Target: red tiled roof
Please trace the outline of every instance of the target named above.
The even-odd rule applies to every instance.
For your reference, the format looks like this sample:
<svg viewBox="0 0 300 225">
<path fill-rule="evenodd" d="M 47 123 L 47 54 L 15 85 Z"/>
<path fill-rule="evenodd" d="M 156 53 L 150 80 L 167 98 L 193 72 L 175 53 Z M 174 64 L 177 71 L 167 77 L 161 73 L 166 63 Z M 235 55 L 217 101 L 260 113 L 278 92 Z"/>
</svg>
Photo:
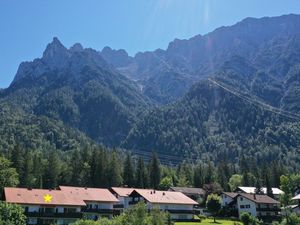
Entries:
<svg viewBox="0 0 300 225">
<path fill-rule="evenodd" d="M 67 195 L 76 195 L 83 199 L 83 201 L 106 202 L 118 202 L 118 200 L 108 189 L 94 188 L 75 187 L 65 186 L 59 186 L 60 189 Z"/>
<path fill-rule="evenodd" d="M 134 191 L 132 190 L 136 190 L 134 188 L 130 188 L 116 187 L 112 187 L 111 190 L 112 190 L 118 195 L 121 197 L 127 197 Z"/>
<path fill-rule="evenodd" d="M 180 192 L 166 191 L 161 191 L 141 189 L 135 189 L 134 192 L 136 192 L 144 198 L 149 202 L 152 203 L 158 203 L 163 204 L 161 203 L 170 204 L 180 204 L 193 205 L 197 205 L 198 203 Z"/>
<path fill-rule="evenodd" d="M 20 204 L 27 204 L 32 205 L 30 204 L 39 205 L 54 205 L 83 206 L 87 205 L 85 203 L 80 196 L 72 195 L 68 195 L 65 193 L 59 190 L 49 190 L 37 189 L 15 188 L 4 188 L 4 193 L 6 202 Z M 52 201 L 50 202 L 45 202 L 44 197 L 46 195 L 51 195 L 52 197 Z"/>
<path fill-rule="evenodd" d="M 266 195 L 249 194 L 243 193 L 239 193 L 238 196 L 241 196 L 246 198 L 254 202 L 259 203 L 274 204 L 278 204 L 281 203 L 276 200 Z"/>
<path fill-rule="evenodd" d="M 10 203 L 22 204 L 39 205 L 55 205 L 78 206 L 86 206 L 86 201 L 101 202 L 119 202 L 115 197 L 110 191 L 106 189 L 94 188 L 88 188 L 72 187 L 60 186 L 60 190 L 31 189 L 21 188 L 4 188 L 5 200 Z M 44 196 L 49 195 L 52 197 L 51 202 L 45 202 Z"/>
</svg>

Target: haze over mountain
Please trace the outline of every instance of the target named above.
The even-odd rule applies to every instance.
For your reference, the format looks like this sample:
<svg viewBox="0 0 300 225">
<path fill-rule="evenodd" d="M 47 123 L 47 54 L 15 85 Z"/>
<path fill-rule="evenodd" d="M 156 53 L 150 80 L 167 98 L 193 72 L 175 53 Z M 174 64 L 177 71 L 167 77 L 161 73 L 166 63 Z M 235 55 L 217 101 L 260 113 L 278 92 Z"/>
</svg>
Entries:
<svg viewBox="0 0 300 225">
<path fill-rule="evenodd" d="M 0 137 L 5 140 L 9 139 L 3 133 L 7 129 L 25 121 L 28 117 L 35 118 L 29 121 L 42 133 L 52 132 L 53 128 L 49 124 L 47 132 L 41 128 L 40 119 L 47 118 L 51 124 L 60 124 L 59 133 L 66 133 L 62 140 L 75 139 L 77 143 L 94 141 L 105 145 L 135 150 L 151 151 L 155 150 L 164 154 L 205 159 L 219 159 L 225 156 L 234 161 L 241 153 L 254 155 L 262 160 L 268 160 L 280 157 L 292 161 L 291 165 L 299 160 L 300 132 L 299 121 L 300 99 L 300 15 L 290 15 L 258 19 L 248 18 L 232 26 L 219 28 L 209 34 L 195 36 L 188 40 L 173 40 L 166 49 L 139 53 L 132 57 L 127 54 L 125 50 L 116 50 L 106 47 L 101 51 L 83 48 L 79 43 L 67 50 L 56 37 L 47 47 L 42 58 L 29 62 L 21 63 L 14 80 L 9 88 L 0 91 L 0 105 L 7 109 L 1 113 L 15 122 L 1 121 L 4 128 Z M 48 135 L 43 135 L 43 140 L 55 143 Z M 34 132 L 28 127 L 27 133 Z M 26 146 L 33 147 L 25 143 L 20 143 Z M 19 112 L 15 117 L 13 112 Z M 57 148 L 64 149 L 59 144 Z M 78 140 L 80 136 L 84 141 Z M 4 143 L 0 148 L 5 148 Z"/>
<path fill-rule="evenodd" d="M 266 72 L 279 77 L 287 73 L 288 66 L 279 69 L 277 61 L 284 61 L 288 64 L 294 65 L 296 59 L 290 58 L 293 56 L 297 57 L 297 51 L 299 35 L 300 19 L 298 15 L 293 14 L 277 17 L 267 17 L 259 19 L 251 18 L 247 18 L 240 22 L 232 26 L 219 28 L 212 32 L 205 35 L 200 35 L 193 37 L 188 40 L 180 40 L 176 39 L 170 43 L 166 50 L 159 49 L 153 52 L 138 53 L 133 57 L 129 57 L 124 50 L 112 50 L 108 48 L 103 49 L 102 54 L 104 58 L 123 74 L 135 80 L 144 85 L 146 95 L 157 99 L 161 99 L 162 102 L 171 101 L 176 97 L 182 96 L 194 82 L 213 74 L 220 69 L 222 65 L 236 55 L 246 58 L 250 63 L 254 63 L 260 70 L 267 70 Z M 178 92 L 174 90 L 172 84 L 176 83 L 175 88 Z M 166 81 L 166 76 L 171 78 Z M 290 56 L 285 53 L 289 51 Z M 171 93 L 169 89 L 173 89 Z"/>
</svg>

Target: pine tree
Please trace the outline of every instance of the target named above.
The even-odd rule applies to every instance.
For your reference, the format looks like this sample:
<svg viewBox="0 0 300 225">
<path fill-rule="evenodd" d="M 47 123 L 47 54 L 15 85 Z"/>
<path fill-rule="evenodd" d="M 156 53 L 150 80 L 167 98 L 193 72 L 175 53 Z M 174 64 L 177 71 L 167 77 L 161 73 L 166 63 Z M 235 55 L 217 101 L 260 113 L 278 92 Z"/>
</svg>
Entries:
<svg viewBox="0 0 300 225">
<path fill-rule="evenodd" d="M 45 171 L 44 162 L 40 153 L 35 152 L 33 158 L 33 175 L 35 180 L 35 184 L 34 187 L 39 188 L 43 188 L 43 175 Z"/>
<path fill-rule="evenodd" d="M 32 188 L 34 186 L 35 180 L 33 172 L 33 159 L 32 154 L 33 153 L 29 152 L 25 155 L 24 172 L 24 179 L 23 177 L 24 182 L 24 186 L 30 188 Z"/>
<path fill-rule="evenodd" d="M 51 150 L 49 154 L 48 163 L 48 165 L 46 169 L 45 176 L 44 181 L 45 179 L 45 186 L 48 188 L 56 188 L 58 185 L 59 178 L 60 172 L 60 162 L 59 157 L 57 152 L 53 150 Z"/>
<path fill-rule="evenodd" d="M 261 182 L 259 178 L 258 177 L 256 181 L 255 194 L 264 194 L 263 191 L 261 184 Z"/>
<path fill-rule="evenodd" d="M 134 171 L 133 164 L 131 158 L 131 157 L 128 153 L 124 162 L 123 169 L 123 184 L 129 187 L 133 187 L 134 185 Z"/>
<path fill-rule="evenodd" d="M 272 188 L 270 183 L 270 179 L 267 173 L 265 180 L 266 178 L 266 188 L 267 194 L 269 197 L 274 198 L 274 196 Z"/>
<path fill-rule="evenodd" d="M 107 172 L 108 186 L 111 187 L 119 186 L 122 184 L 122 180 L 120 162 L 117 157 L 116 152 L 113 152 L 111 158 L 108 168 Z"/>
<path fill-rule="evenodd" d="M 158 158 L 155 152 L 152 153 L 152 158 L 149 165 L 149 166 L 150 184 L 151 188 L 157 189 L 159 185 L 160 181 L 161 175 L 160 163 Z"/>
<path fill-rule="evenodd" d="M 201 164 L 198 164 L 195 169 L 194 172 L 194 186 L 199 188 L 203 186 L 203 173 L 202 171 L 203 169 Z"/>
<path fill-rule="evenodd" d="M 16 170 L 19 175 L 20 179 L 20 184 L 23 185 L 24 185 L 24 163 L 25 163 L 24 159 L 24 155 L 25 155 L 24 151 L 20 145 L 21 144 L 17 144 L 13 149 L 12 151 L 11 158 L 12 166 L 17 169 Z"/>
<path fill-rule="evenodd" d="M 206 170 L 205 179 L 205 183 L 208 184 L 212 183 L 213 181 L 213 175 L 214 177 L 213 172 L 213 168 L 211 162 L 209 162 Z"/>
<path fill-rule="evenodd" d="M 135 180 L 136 182 L 135 181 L 135 186 L 139 188 L 144 188 L 146 187 L 148 182 L 146 180 L 147 178 L 145 172 L 146 174 L 146 169 L 144 164 L 144 160 L 140 157 L 139 157 L 136 170 Z"/>
<path fill-rule="evenodd" d="M 81 182 L 79 174 L 82 169 L 82 159 L 79 150 L 75 150 L 72 154 L 70 164 L 71 174 L 71 184 L 75 186 L 82 185 Z"/>
</svg>

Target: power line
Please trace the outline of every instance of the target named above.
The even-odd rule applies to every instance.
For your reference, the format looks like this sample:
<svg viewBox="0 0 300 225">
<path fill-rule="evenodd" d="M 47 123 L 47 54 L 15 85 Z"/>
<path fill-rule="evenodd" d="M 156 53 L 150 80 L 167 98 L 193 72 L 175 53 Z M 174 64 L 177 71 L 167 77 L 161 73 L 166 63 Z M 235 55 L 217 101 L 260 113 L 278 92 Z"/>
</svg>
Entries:
<svg viewBox="0 0 300 225">
<path fill-rule="evenodd" d="M 210 78 L 208 78 L 208 80 L 226 91 L 229 92 L 237 97 L 246 101 L 252 104 L 262 108 L 266 110 L 284 117 L 295 120 L 300 120 L 300 115 L 284 110 L 277 108 L 257 99 L 246 96 L 235 90 L 230 88 L 230 89 L 223 84 L 220 84 L 223 82 L 218 82 L 214 79 Z"/>
</svg>

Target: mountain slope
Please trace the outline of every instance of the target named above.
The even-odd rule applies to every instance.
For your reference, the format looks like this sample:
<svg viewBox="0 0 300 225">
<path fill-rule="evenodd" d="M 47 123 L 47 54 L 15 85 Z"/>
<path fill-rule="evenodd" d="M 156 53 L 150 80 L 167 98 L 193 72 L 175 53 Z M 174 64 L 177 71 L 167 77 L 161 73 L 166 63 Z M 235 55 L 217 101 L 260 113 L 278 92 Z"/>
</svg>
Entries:
<svg viewBox="0 0 300 225">
<path fill-rule="evenodd" d="M 84 134 L 75 129 L 66 126 L 60 121 L 50 119 L 44 116 L 37 116 L 25 113 L 24 111 L 16 107 L 12 107 L 9 105 L 4 103 L 0 103 L 0 152 L 6 153 L 17 145 L 21 145 L 25 149 L 30 149 L 46 151 L 55 150 L 67 151 L 70 150 L 81 149 L 86 146 L 96 144 Z"/>
<path fill-rule="evenodd" d="M 291 66 L 300 61 L 299 49 L 300 41 L 300 16 L 291 14 L 277 17 L 267 17 L 259 19 L 251 18 L 247 18 L 234 25 L 225 27 L 221 27 L 205 35 L 198 35 L 187 40 L 182 40 L 176 39 L 170 43 L 166 50 L 159 49 L 152 52 L 137 53 L 134 57 L 130 57 L 122 50 L 117 51 L 105 48 L 101 53 L 108 62 L 113 64 L 119 72 L 135 80 L 140 81 L 143 85 L 145 91 L 149 88 L 157 90 L 158 96 L 151 95 L 148 97 L 154 97 L 158 102 L 163 103 L 171 102 L 183 96 L 195 82 L 214 74 L 222 67 L 224 63 L 236 55 L 245 58 L 259 69 L 267 73 L 270 73 L 279 79 L 283 79 Z M 168 76 L 168 83 L 173 83 L 177 84 L 176 80 L 181 79 L 186 79 L 186 82 L 181 85 L 174 85 L 172 88 L 180 91 L 159 96 L 160 93 L 165 93 L 166 87 L 159 85 L 154 85 L 152 79 L 165 80 L 166 71 L 173 73 Z M 118 64 L 113 59 L 118 58 Z M 123 52 L 122 57 L 120 57 L 120 52 Z"/>
<path fill-rule="evenodd" d="M 122 144 L 124 148 L 148 151 L 154 150 L 166 155 L 184 156 L 189 158 L 218 161 L 225 158 L 234 163 L 242 155 L 247 155 L 255 157 L 259 160 L 268 161 L 282 159 L 291 161 L 291 166 L 296 166 L 299 159 L 300 135 L 300 114 L 295 117 L 279 110 L 274 110 L 270 105 L 273 101 L 278 102 L 281 98 L 296 97 L 298 92 L 297 82 L 292 82 L 288 89 L 295 94 L 287 94 L 282 86 L 272 79 L 268 74 L 259 72 L 252 64 L 240 57 L 235 57 L 223 65 L 213 78 L 217 83 L 212 82 L 209 80 L 200 82 L 193 86 L 183 99 L 174 103 L 151 111 L 142 118 L 130 132 L 127 138 Z M 293 106 L 299 105 L 297 99 L 292 105 L 289 101 L 288 105 Z M 223 86 L 217 86 L 218 82 Z M 287 102 L 285 99 L 280 102 Z"/>
<path fill-rule="evenodd" d="M 1 95 L 2 97 L 0 101 L 7 102 L 17 107 L 20 107 L 28 113 L 32 113 L 39 116 L 46 116 L 53 119 L 62 121 L 67 125 L 76 128 L 80 130 L 99 143 L 110 145 L 117 145 L 127 134 L 135 120 L 136 115 L 142 110 L 149 105 L 149 101 L 141 94 L 136 84 L 113 70 L 97 52 L 91 49 L 84 49 L 78 44 L 67 50 L 55 37 L 53 42 L 48 45 L 41 59 L 37 59 L 32 62 L 22 63 L 12 84 Z"/>
</svg>

